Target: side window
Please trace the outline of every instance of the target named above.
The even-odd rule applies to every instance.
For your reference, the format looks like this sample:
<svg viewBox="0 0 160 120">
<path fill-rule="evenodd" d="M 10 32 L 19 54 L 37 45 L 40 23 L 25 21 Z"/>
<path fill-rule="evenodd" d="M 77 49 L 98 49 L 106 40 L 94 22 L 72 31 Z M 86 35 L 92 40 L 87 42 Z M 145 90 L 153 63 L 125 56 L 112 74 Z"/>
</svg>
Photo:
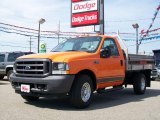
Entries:
<svg viewBox="0 0 160 120">
<path fill-rule="evenodd" d="M 23 55 L 22 53 L 9 53 L 8 58 L 7 62 L 8 61 L 9 62 L 13 62 L 19 57 Z"/>
<path fill-rule="evenodd" d="M 5 56 L 5 54 L 0 54 L 0 62 L 4 62 Z"/>
<path fill-rule="evenodd" d="M 117 46 L 113 39 L 105 39 L 103 46 L 103 48 L 108 47 L 110 48 L 111 52 L 111 56 L 119 56 L 119 54 Z"/>
</svg>

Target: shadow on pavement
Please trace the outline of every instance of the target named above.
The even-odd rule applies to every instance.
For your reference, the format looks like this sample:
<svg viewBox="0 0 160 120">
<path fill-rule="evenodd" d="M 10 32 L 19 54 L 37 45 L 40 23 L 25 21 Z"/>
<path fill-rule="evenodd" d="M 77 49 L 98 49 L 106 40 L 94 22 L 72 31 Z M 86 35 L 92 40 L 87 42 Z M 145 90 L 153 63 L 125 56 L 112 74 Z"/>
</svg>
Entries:
<svg viewBox="0 0 160 120">
<path fill-rule="evenodd" d="M 51 99 L 43 98 L 38 101 L 34 102 L 25 102 L 26 104 L 30 104 L 36 106 L 36 107 L 52 109 L 62 110 L 73 111 L 86 111 L 100 109 L 114 107 L 120 105 L 121 105 L 132 102 L 137 102 L 144 101 L 146 97 L 147 98 L 155 97 L 160 95 L 160 90 L 152 89 L 148 89 L 144 95 L 134 95 L 133 93 L 133 89 L 129 88 L 127 89 L 103 94 L 94 94 L 94 96 L 90 107 L 85 109 L 77 109 L 70 106 L 68 98 L 62 99 Z"/>
<path fill-rule="evenodd" d="M 8 79 L 3 79 L 1 80 L 0 81 L 0 85 L 5 85 L 9 84 L 9 83 Z"/>
<path fill-rule="evenodd" d="M 1 83 L 0 81 L 0 85 L 6 85 L 10 83 Z"/>
<path fill-rule="evenodd" d="M 0 81 L 8 81 L 8 79 L 6 78 L 2 79 Z"/>
</svg>

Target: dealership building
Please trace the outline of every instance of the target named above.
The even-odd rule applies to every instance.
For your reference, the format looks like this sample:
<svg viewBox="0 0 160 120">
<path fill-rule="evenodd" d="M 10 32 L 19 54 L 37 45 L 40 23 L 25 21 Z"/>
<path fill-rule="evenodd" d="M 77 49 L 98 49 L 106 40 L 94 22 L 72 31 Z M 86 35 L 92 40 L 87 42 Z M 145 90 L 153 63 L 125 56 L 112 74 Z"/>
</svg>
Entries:
<svg viewBox="0 0 160 120">
<path fill-rule="evenodd" d="M 153 50 L 153 51 L 155 58 L 156 62 L 156 66 L 160 64 L 160 49 L 158 50 Z"/>
</svg>

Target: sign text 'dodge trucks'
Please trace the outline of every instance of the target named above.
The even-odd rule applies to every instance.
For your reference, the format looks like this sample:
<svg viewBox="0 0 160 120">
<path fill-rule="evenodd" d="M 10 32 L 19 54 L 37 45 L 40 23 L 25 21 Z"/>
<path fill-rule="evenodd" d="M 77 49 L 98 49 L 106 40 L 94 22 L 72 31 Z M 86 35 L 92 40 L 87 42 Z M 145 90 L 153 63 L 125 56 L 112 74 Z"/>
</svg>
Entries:
<svg viewBox="0 0 160 120">
<path fill-rule="evenodd" d="M 96 11 L 94 12 L 89 12 L 77 14 L 72 14 L 72 25 L 73 27 L 77 26 L 88 25 L 98 24 L 99 23 L 98 16 L 98 12 Z"/>
</svg>

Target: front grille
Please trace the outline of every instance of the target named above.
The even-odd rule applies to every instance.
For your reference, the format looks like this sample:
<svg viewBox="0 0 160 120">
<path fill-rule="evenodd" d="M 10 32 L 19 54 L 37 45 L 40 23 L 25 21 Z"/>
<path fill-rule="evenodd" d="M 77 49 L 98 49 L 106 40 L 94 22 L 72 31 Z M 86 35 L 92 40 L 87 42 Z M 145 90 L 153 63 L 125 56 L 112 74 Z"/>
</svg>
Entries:
<svg viewBox="0 0 160 120">
<path fill-rule="evenodd" d="M 20 59 L 22 60 L 17 60 L 15 63 L 15 68 L 16 74 L 17 76 L 21 76 L 36 77 L 43 77 L 49 75 L 51 72 L 51 61 L 47 59 Z"/>
</svg>

